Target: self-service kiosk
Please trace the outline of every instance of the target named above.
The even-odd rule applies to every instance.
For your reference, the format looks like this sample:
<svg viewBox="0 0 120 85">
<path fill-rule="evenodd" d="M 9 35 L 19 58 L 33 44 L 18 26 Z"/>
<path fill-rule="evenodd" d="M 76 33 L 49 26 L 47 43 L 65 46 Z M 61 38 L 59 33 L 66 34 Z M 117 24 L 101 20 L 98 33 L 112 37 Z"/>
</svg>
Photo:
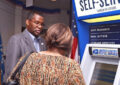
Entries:
<svg viewBox="0 0 120 85">
<path fill-rule="evenodd" d="M 76 20 L 78 31 L 79 51 L 81 58 L 81 67 L 86 84 L 87 85 L 120 85 L 120 58 L 119 60 L 120 52 L 120 10 L 120 0 L 72 0 L 73 2 L 73 6 L 75 13 Z"/>
<path fill-rule="evenodd" d="M 79 47 L 79 51 L 81 58 L 81 62 L 82 60 L 83 54 L 85 50 L 86 44 L 91 43 L 102 42 L 101 44 L 105 43 L 106 44 L 120 44 L 120 38 L 118 38 L 120 33 L 120 31 L 118 33 L 118 30 L 120 30 L 120 26 L 119 27 L 120 21 L 120 0 L 72 0 L 73 7 L 75 12 L 75 16 L 78 30 L 78 35 Z"/>
<path fill-rule="evenodd" d="M 83 57 L 83 59 L 81 63 L 81 67 L 83 74 L 86 84 L 87 85 L 120 85 L 120 45 L 103 44 L 87 44 Z"/>
</svg>

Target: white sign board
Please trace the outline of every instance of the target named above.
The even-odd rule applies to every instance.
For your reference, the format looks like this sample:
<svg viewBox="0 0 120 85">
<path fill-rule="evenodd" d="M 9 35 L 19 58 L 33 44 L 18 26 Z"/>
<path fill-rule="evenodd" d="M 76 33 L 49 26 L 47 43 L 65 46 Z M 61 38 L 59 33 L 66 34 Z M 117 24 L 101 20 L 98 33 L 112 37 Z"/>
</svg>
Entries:
<svg viewBox="0 0 120 85">
<path fill-rule="evenodd" d="M 75 0 L 75 4 L 77 12 L 77 16 L 80 17 L 88 15 L 91 15 L 100 13 L 113 11 L 118 10 L 120 10 L 120 0 Z"/>
</svg>

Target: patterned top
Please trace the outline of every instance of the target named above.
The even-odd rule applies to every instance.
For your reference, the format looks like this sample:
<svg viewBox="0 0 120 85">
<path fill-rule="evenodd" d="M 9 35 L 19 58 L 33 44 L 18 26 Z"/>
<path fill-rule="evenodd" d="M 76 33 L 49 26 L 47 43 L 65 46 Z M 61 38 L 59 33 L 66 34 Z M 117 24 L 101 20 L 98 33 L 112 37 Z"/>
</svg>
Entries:
<svg viewBox="0 0 120 85">
<path fill-rule="evenodd" d="M 71 59 L 64 56 L 55 56 L 43 54 L 38 53 L 34 53 L 30 55 L 23 67 L 21 71 L 20 78 L 20 85 L 85 85 L 81 70 L 80 71 L 80 67 L 78 63 Z"/>
</svg>

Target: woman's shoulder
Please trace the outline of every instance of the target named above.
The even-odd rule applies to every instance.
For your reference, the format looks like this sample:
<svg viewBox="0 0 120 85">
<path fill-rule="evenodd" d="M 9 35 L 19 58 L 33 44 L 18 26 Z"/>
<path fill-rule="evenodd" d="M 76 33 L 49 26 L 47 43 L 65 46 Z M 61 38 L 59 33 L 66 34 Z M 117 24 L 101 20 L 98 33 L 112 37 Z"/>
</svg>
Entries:
<svg viewBox="0 0 120 85">
<path fill-rule="evenodd" d="M 41 62 L 45 62 L 43 63 L 50 61 L 51 62 L 55 62 L 60 65 L 60 64 L 65 63 L 63 64 L 69 66 L 67 67 L 76 66 L 80 66 L 76 61 L 68 57 L 57 54 L 53 53 L 50 53 L 46 51 L 40 51 L 42 52 L 34 53 L 33 53 L 29 56 L 28 61 L 29 62 L 34 62 L 32 63 Z"/>
</svg>

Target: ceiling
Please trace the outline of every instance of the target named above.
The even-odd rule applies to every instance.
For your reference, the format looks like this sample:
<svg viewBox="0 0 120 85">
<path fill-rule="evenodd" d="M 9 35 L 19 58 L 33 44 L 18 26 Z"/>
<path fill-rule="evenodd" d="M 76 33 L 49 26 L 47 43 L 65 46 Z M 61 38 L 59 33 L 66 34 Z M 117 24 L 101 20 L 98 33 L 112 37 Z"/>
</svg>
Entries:
<svg viewBox="0 0 120 85">
<path fill-rule="evenodd" d="M 70 8 L 70 0 L 58 0 L 54 1 L 48 0 L 33 0 L 33 5 L 41 8 L 52 9 L 58 9 L 56 8 L 61 9 L 69 10 Z M 22 0 L 20 1 L 24 1 L 25 4 L 26 0 Z"/>
<path fill-rule="evenodd" d="M 35 7 L 47 9 L 53 10 L 51 9 L 59 9 L 66 10 L 70 10 L 70 4 L 71 0 L 58 0 L 54 1 L 48 0 L 33 0 L 33 6 Z M 11 1 L 16 3 L 17 4 L 21 4 L 21 3 L 25 5 L 26 5 L 26 0 L 11 0 Z M 30 0 L 28 0 L 28 1 L 29 1 Z"/>
</svg>

